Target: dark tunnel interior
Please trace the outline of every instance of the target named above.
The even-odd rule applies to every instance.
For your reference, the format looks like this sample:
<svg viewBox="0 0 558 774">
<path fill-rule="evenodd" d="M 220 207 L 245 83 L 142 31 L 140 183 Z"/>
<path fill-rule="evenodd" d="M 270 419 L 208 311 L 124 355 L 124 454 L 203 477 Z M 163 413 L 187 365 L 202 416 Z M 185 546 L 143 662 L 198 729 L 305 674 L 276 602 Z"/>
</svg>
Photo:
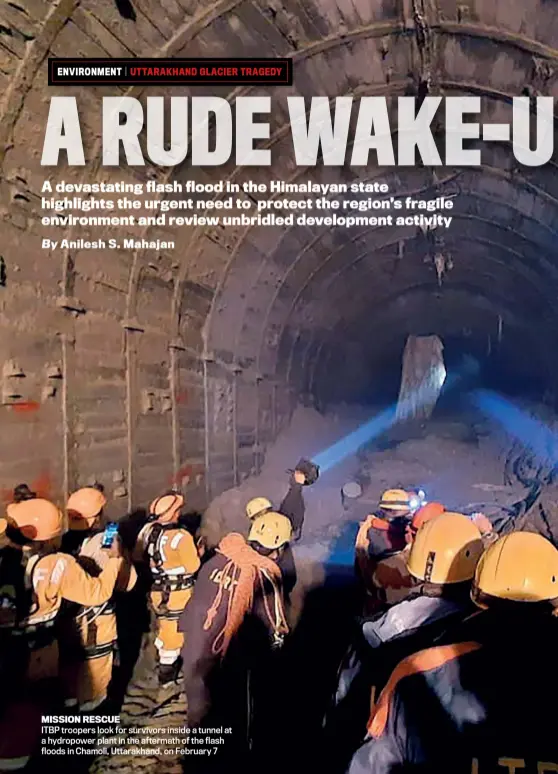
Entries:
<svg viewBox="0 0 558 774">
<path fill-rule="evenodd" d="M 407 335 L 440 335 L 450 369 L 465 354 L 479 362 L 478 382 L 508 394 L 525 394 L 554 404 L 556 387 L 556 178 L 554 161 L 538 168 L 517 164 L 510 143 L 471 143 L 483 149 L 480 167 L 376 167 L 373 152 L 368 167 L 350 166 L 350 142 L 345 166 L 294 167 L 286 98 L 299 95 L 354 96 L 351 138 L 360 97 L 386 95 L 394 128 L 399 95 L 482 96 L 480 122 L 510 122 L 512 96 L 552 94 L 555 87 L 553 38 L 556 22 L 548 2 L 507 12 L 479 1 L 463 6 L 441 0 L 416 11 L 406 2 L 311 4 L 239 1 L 204 6 L 193 2 L 186 18 L 178 9 L 155 12 L 147 3 L 88 6 L 62 17 L 49 42 L 51 54 L 61 56 L 77 42 L 91 55 L 124 47 L 139 56 L 160 48 L 176 56 L 226 52 L 231 56 L 259 55 L 263 47 L 293 60 L 297 75 L 293 86 L 274 91 L 254 87 L 168 88 L 165 96 L 272 94 L 271 135 L 261 146 L 272 149 L 272 167 L 164 167 L 79 168 L 60 165 L 51 176 L 54 183 L 105 180 L 199 183 L 296 183 L 341 184 L 386 182 L 395 197 L 446 198 L 451 227 L 393 226 L 334 228 L 315 226 L 272 227 L 152 226 L 143 235 L 175 248 L 87 251 L 75 245 L 42 258 L 40 236 L 61 236 L 56 229 L 38 229 L 41 167 L 31 162 L 28 149 L 45 117 L 37 102 L 44 86 L 40 67 L 35 80 L 17 73 L 7 80 L 2 183 L 6 196 L 2 283 L 4 380 L 6 433 L 0 444 L 3 486 L 8 490 L 22 465 L 54 495 L 63 497 L 80 483 L 95 479 L 106 484 L 121 514 L 142 505 L 171 478 L 183 483 L 196 508 L 261 468 L 265 453 L 301 401 L 323 410 L 337 402 L 383 404 L 397 397 L 402 352 Z M 89 156 L 99 159 L 93 117 L 99 114 L 101 91 L 66 88 L 62 93 L 76 96 L 87 131 Z M 25 54 L 9 24 L 1 40 L 13 62 Z M 10 22 L 15 30 L 23 11 L 10 7 Z M 445 128 L 442 112 L 434 121 L 435 134 Z M 264 194 L 240 193 L 254 205 Z M 69 243 L 85 234 L 69 228 Z M 53 438 L 61 455 L 49 454 Z M 146 87 L 143 97 L 160 93 Z M 187 193 L 195 202 L 205 195 Z"/>
<path fill-rule="evenodd" d="M 1 379 L 0 488 L 5 504 L 22 479 L 41 496 L 62 504 L 76 488 L 102 483 L 115 520 L 142 514 L 157 494 L 177 486 L 210 533 L 246 527 L 243 508 L 250 495 L 282 496 L 286 468 L 302 455 L 322 452 L 336 441 L 318 423 L 341 413 L 340 406 L 356 407 L 367 420 L 398 401 L 404 349 L 409 336 L 439 336 L 448 378 L 433 414 L 433 431 L 447 419 L 466 428 L 474 424 L 469 392 L 483 387 L 515 403 L 543 406 L 553 415 L 558 406 L 558 180 L 556 160 L 541 167 L 519 165 L 509 142 L 470 144 L 483 150 L 478 167 L 377 166 L 372 152 L 368 166 L 350 166 L 350 150 L 343 166 L 297 166 L 293 157 L 287 97 L 353 96 L 352 132 L 361 98 L 385 95 L 395 128 L 398 96 L 481 96 L 480 122 L 511 123 L 513 96 L 558 95 L 558 14 L 549 0 L 201 0 L 21 1 L 0 7 L 0 357 Z M 40 165 L 42 137 L 47 116 L 47 56 L 77 56 L 95 57 L 291 57 L 295 74 L 293 85 L 275 89 L 259 86 L 134 87 L 125 93 L 142 99 L 152 96 L 272 97 L 271 134 L 261 145 L 273 151 L 272 167 L 157 165 L 102 167 L 99 120 L 103 97 L 124 95 L 123 89 L 64 87 L 55 93 L 77 97 L 89 159 L 86 168 Z M 435 497 L 455 492 L 455 505 L 498 497 L 503 465 L 496 454 L 482 459 L 459 489 L 460 464 L 480 456 L 479 445 L 464 442 L 452 458 L 446 437 L 406 458 L 381 448 L 367 470 L 369 489 L 350 519 L 338 503 L 343 482 L 357 474 L 334 471 L 322 494 L 309 495 L 308 536 L 301 552 L 302 612 L 276 678 L 257 771 L 278 734 L 305 740 L 308 763 L 315 766 L 321 716 L 353 620 L 352 586 L 346 577 L 358 524 L 388 485 L 432 483 Z M 319 194 L 246 191 L 247 182 L 334 185 L 387 182 L 390 197 L 451 201 L 449 228 L 418 224 L 332 228 L 328 226 L 156 225 L 143 228 L 43 227 L 42 186 L 46 178 L 56 184 L 178 182 L 194 202 L 225 198 L 226 193 L 190 193 L 188 184 L 228 182 L 254 210 L 260 200 L 302 199 Z M 184 699 L 174 696 L 162 709 L 152 697 L 153 664 L 138 643 L 148 629 L 145 595 L 122 602 L 129 685 L 121 687 L 128 718 L 184 718 Z M 107 239 L 156 240 L 158 246 L 108 249 Z M 90 766 L 92 774 L 131 769 L 109 757 Z M 57 251 L 42 249 L 44 237 L 69 242 Z M 332 426 L 340 436 L 354 428 L 343 420 Z M 97 250 L 85 249 L 80 239 L 102 240 Z M 177 193 L 150 194 L 161 205 Z M 340 199 L 347 194 L 328 189 L 325 199 Z M 180 774 L 159 761 L 154 770 Z M 292 762 L 280 759 L 276 766 L 282 773 Z M 376 195 L 363 191 L 355 195 L 364 202 Z M 443 114 L 434 129 L 444 132 Z M 265 211 L 285 215 L 279 206 Z"/>
</svg>

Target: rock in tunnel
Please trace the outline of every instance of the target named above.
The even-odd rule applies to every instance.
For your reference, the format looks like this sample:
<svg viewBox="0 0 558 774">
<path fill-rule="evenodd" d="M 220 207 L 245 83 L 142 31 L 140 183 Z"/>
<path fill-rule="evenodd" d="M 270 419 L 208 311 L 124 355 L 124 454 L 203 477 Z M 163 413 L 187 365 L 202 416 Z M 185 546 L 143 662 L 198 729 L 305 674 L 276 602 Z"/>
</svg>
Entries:
<svg viewBox="0 0 558 774">
<path fill-rule="evenodd" d="M 267 453 L 302 406 L 323 415 L 340 404 L 358 404 L 366 416 L 367 407 L 385 406 L 398 395 L 403 347 L 409 335 L 439 335 L 444 342 L 448 373 L 468 355 L 481 364 L 477 382 L 497 391 L 555 407 L 556 397 L 558 191 L 555 161 L 541 167 L 519 166 L 509 143 L 483 144 L 480 167 L 299 167 L 293 159 L 286 105 L 287 96 L 386 96 L 392 109 L 403 95 L 482 96 L 482 120 L 509 124 L 512 97 L 556 94 L 558 17 L 548 1 L 426 0 L 196 0 L 16 0 L 0 7 L 0 143 L 1 185 L 0 359 L 3 363 L 0 450 L 0 483 L 6 503 L 15 485 L 24 479 L 38 493 L 62 503 L 76 487 L 102 482 L 116 517 L 145 507 L 157 493 L 175 484 L 184 490 L 193 509 L 204 509 L 218 496 L 265 472 Z M 386 182 L 397 197 L 449 198 L 453 203 L 450 229 L 391 226 L 341 229 L 313 227 L 147 227 L 143 233 L 119 227 L 100 233 L 78 226 L 58 229 L 42 226 L 44 179 L 53 185 L 90 183 L 261 182 L 340 184 Z M 220 167 L 102 166 L 99 119 L 103 96 L 219 96 L 232 100 L 244 95 L 272 94 L 271 136 L 264 144 L 274 152 L 273 167 Z M 57 94 L 77 97 L 88 161 L 85 167 L 41 167 L 41 150 L 48 109 L 47 57 L 90 57 L 289 57 L 294 61 L 294 85 L 281 88 L 209 86 L 59 88 Z M 78 240 L 160 240 L 161 249 L 86 249 Z M 43 239 L 68 240 L 70 246 L 44 250 Z M 298 434 L 302 452 L 321 449 Z M 258 201 L 256 186 L 246 197 Z"/>
</svg>

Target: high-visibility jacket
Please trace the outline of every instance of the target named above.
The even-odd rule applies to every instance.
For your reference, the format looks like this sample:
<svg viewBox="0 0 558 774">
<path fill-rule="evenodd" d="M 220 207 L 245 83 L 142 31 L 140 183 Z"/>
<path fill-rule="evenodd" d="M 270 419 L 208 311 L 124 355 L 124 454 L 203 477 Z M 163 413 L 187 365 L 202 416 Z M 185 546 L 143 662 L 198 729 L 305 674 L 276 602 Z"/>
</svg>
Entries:
<svg viewBox="0 0 558 774">
<path fill-rule="evenodd" d="M 34 555 L 27 560 L 25 571 L 26 583 L 32 588 L 34 602 L 29 614 L 12 629 L 12 636 L 25 635 L 33 639 L 33 635 L 53 623 L 60 609 L 63 599 L 83 605 L 91 606 L 104 604 L 111 596 L 118 576 L 122 567 L 122 558 L 109 558 L 104 569 L 97 577 L 93 577 L 84 570 L 73 556 L 61 553 L 53 553 L 44 556 Z"/>
<path fill-rule="evenodd" d="M 193 588 L 197 571 L 200 566 L 200 560 L 193 537 L 188 530 L 175 523 L 161 526 L 158 522 L 149 522 L 142 529 L 138 536 L 136 547 L 136 557 L 145 556 L 148 560 L 153 581 L 152 592 L 160 592 L 168 604 L 168 597 L 172 592 L 183 591 Z"/>
<path fill-rule="evenodd" d="M 406 566 L 406 551 L 408 547 L 406 536 L 407 519 L 399 518 L 388 520 L 375 515 L 370 515 L 362 522 L 356 539 L 355 552 L 356 566 L 361 580 L 369 596 L 373 598 L 377 609 L 395 604 L 406 598 L 414 584 Z"/>
<path fill-rule="evenodd" d="M 99 605 L 82 605 L 68 604 L 63 608 L 57 628 L 60 651 L 60 676 L 64 684 L 65 697 L 67 706 L 78 704 L 84 709 L 94 708 L 104 700 L 112 674 L 113 658 L 117 653 L 117 626 L 114 602 L 112 598 Z M 79 564 L 90 574 L 97 577 L 107 563 L 109 556 L 106 550 L 102 548 L 103 530 L 92 529 L 88 531 L 74 530 L 65 534 L 63 545 L 67 551 L 75 556 Z M 136 569 L 128 562 L 123 562 L 114 591 L 131 591 L 137 580 Z"/>
<path fill-rule="evenodd" d="M 406 658 L 397 666 L 377 701 L 368 725 L 368 737 L 354 755 L 347 774 L 391 774 L 395 772 L 418 772 L 432 774 L 539 774 L 558 771 L 558 745 L 556 741 L 556 714 L 553 710 L 558 688 L 558 671 L 554 668 L 558 642 L 558 620 L 547 614 L 514 615 L 514 611 L 498 614 L 490 611 L 479 616 L 474 638 L 424 650 Z"/>
<path fill-rule="evenodd" d="M 21 769 L 26 765 L 40 741 L 41 727 L 41 714 L 49 711 L 49 703 L 43 695 L 40 702 L 34 694 L 34 687 L 58 675 L 59 662 L 54 623 L 64 599 L 82 605 L 101 605 L 111 597 L 122 563 L 120 558 L 110 558 L 98 577 L 91 577 L 72 556 L 60 552 L 42 556 L 29 556 L 25 569 L 25 582 L 32 590 L 33 606 L 26 617 L 13 626 L 0 629 L 0 652 L 13 668 L 8 680 L 3 682 L 0 706 L 0 771 Z"/>
<path fill-rule="evenodd" d="M 69 601 L 88 606 L 101 605 L 110 599 L 118 576 L 122 566 L 122 559 L 112 558 L 108 560 L 105 568 L 98 577 L 93 577 L 86 572 L 72 556 L 60 553 L 54 553 L 44 556 L 33 556 L 28 560 L 25 571 L 27 583 L 32 587 L 34 604 L 29 614 L 14 627 L 0 631 L 0 637 L 8 638 L 6 646 L 20 657 L 25 656 L 27 663 L 25 669 L 25 679 L 32 682 L 46 678 L 55 677 L 58 673 L 58 665 L 55 623 L 64 599 Z M 16 645 L 20 640 L 22 648 Z"/>
</svg>

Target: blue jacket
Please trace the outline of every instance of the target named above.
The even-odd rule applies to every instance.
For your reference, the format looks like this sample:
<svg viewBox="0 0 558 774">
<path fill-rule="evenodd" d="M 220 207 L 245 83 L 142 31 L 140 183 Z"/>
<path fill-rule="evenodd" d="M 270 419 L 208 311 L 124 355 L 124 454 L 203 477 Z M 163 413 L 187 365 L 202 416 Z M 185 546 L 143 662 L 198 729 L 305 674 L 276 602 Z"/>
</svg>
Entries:
<svg viewBox="0 0 558 774">
<path fill-rule="evenodd" d="M 454 594 L 452 599 L 419 595 L 393 606 L 385 613 L 363 623 L 340 669 L 335 697 L 325 717 L 324 723 L 327 736 L 334 741 L 334 749 L 330 753 L 340 765 L 335 771 L 344 771 L 357 747 L 365 734 L 370 712 L 372 689 L 376 696 L 386 683 L 393 669 L 403 657 L 429 645 L 441 638 L 451 642 L 453 634 L 474 607 L 463 591 L 460 595 Z"/>
<path fill-rule="evenodd" d="M 432 624 L 444 625 L 446 619 L 450 621 L 461 614 L 465 617 L 466 605 L 440 597 L 414 596 L 393 606 L 380 616 L 376 616 L 373 620 L 366 620 L 362 625 L 362 641 L 359 646 L 352 647 L 347 655 L 345 663 L 339 674 L 339 680 L 335 699 L 336 703 L 341 702 L 348 693 L 353 682 L 360 673 L 363 658 L 372 657 L 372 651 L 395 641 L 401 642 L 403 638 L 409 638 L 413 643 L 412 637 L 420 627 L 428 627 Z"/>
<path fill-rule="evenodd" d="M 508 774 L 539 774 L 558 770 L 558 734 L 556 722 L 558 619 L 533 615 L 525 619 L 488 612 L 478 619 L 481 623 L 474 639 L 421 651 L 405 659 L 396 667 L 378 700 L 368 726 L 368 737 L 354 756 L 347 774 Z"/>
</svg>

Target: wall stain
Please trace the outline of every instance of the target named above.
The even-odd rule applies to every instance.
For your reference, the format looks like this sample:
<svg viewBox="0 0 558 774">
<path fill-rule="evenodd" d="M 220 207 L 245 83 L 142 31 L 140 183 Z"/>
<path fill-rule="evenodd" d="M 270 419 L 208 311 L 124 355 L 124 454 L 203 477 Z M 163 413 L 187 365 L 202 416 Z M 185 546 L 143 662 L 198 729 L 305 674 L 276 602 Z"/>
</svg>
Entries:
<svg viewBox="0 0 558 774">
<path fill-rule="evenodd" d="M 35 413 L 41 408 L 41 404 L 35 401 L 21 401 L 23 402 L 14 403 L 10 406 L 13 412 L 17 414 L 22 414 Z"/>
<path fill-rule="evenodd" d="M 189 397 L 188 390 L 183 390 L 177 394 L 176 399 L 177 404 L 182 405 L 186 405 L 189 401 Z"/>
<path fill-rule="evenodd" d="M 200 464 L 196 465 L 189 464 L 184 466 L 179 469 L 175 476 L 171 477 L 168 483 L 172 486 L 182 485 L 181 484 L 184 478 L 188 477 L 191 479 L 195 476 L 204 474 L 204 466 Z"/>
<path fill-rule="evenodd" d="M 45 470 L 35 479 L 29 484 L 30 490 L 36 493 L 39 498 L 49 499 L 50 500 L 52 496 L 52 480 L 49 472 Z M 0 497 L 3 503 L 8 504 L 13 501 L 13 489 L 2 489 L 0 492 Z"/>
</svg>

